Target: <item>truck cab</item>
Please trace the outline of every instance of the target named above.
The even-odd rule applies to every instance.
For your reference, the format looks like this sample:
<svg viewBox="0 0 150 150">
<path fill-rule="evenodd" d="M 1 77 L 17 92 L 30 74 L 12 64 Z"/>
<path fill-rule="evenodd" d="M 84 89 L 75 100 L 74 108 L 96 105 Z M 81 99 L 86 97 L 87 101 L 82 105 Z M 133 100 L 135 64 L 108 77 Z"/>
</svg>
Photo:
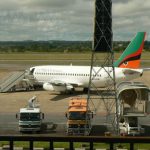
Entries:
<svg viewBox="0 0 150 150">
<path fill-rule="evenodd" d="M 20 108 L 20 111 L 17 115 L 16 113 L 16 117 L 19 121 L 19 131 L 22 132 L 37 132 L 41 131 L 42 121 L 44 119 L 44 115 L 41 111 L 38 105 L 37 107 L 35 104 L 32 104 L 33 102 L 32 100 L 32 103 L 31 102 L 31 100 L 29 100 L 29 104 L 28 106 L 24 108 Z M 31 99 L 33 100 L 35 100 L 35 96 L 34 98 Z"/>
</svg>

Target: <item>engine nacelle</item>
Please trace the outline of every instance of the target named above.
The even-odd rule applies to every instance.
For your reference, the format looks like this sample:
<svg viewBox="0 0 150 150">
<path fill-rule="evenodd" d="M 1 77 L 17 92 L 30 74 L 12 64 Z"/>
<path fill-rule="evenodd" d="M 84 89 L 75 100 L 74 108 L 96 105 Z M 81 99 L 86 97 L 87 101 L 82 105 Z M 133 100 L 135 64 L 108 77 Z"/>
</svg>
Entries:
<svg viewBox="0 0 150 150">
<path fill-rule="evenodd" d="M 46 90 L 50 91 L 54 91 L 54 90 L 53 86 L 49 83 L 44 83 L 43 85 L 43 89 Z"/>
</svg>

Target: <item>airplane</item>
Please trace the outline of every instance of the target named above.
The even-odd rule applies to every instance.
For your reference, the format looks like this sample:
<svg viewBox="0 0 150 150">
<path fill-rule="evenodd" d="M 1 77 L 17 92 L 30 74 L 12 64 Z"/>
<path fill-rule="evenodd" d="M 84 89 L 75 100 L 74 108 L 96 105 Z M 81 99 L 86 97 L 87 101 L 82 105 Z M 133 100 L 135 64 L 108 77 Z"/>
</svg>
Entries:
<svg viewBox="0 0 150 150">
<path fill-rule="evenodd" d="M 89 84 L 90 72 L 91 66 L 83 66 L 61 65 L 42 65 L 44 66 L 39 66 L 31 67 L 29 73 L 31 76 L 32 74 L 34 78 L 38 83 L 43 85 L 43 89 L 50 91 L 65 92 L 70 92 L 74 91 L 76 87 L 81 87 L 85 90 L 87 91 Z M 113 65 L 114 65 L 115 77 L 116 83 L 119 83 L 124 81 L 128 81 L 139 77 L 142 76 L 144 69 L 140 69 L 140 61 L 142 50 L 143 50 L 146 33 L 147 32 L 138 32 L 119 58 Z M 92 82 L 96 88 L 103 88 L 108 86 L 113 83 L 112 82 L 113 74 L 112 67 L 94 67 L 94 72 L 93 70 L 91 75 L 92 79 Z M 109 76 L 108 74 L 106 71 L 109 71 Z"/>
</svg>

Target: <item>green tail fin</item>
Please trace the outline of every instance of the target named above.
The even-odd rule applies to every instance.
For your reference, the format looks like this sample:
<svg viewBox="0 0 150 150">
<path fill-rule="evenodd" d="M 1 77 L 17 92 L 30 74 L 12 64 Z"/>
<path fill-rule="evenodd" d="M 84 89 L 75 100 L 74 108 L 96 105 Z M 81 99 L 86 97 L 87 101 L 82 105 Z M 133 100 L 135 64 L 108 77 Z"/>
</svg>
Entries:
<svg viewBox="0 0 150 150">
<path fill-rule="evenodd" d="M 144 42 L 146 34 L 146 32 L 138 32 L 136 35 L 125 50 L 118 60 L 114 63 L 114 67 L 127 68 L 139 68 L 140 64 L 140 60 L 142 51 L 144 46 Z"/>
</svg>

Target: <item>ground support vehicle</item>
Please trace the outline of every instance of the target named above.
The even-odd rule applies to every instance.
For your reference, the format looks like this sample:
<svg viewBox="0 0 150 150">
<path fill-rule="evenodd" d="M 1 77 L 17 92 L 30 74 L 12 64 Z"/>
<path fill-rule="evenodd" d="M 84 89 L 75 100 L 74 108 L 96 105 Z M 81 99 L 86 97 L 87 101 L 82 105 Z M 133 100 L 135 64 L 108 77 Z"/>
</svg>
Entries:
<svg viewBox="0 0 150 150">
<path fill-rule="evenodd" d="M 18 118 L 19 122 L 19 131 L 22 132 L 37 132 L 41 131 L 42 123 L 43 118 L 44 120 L 44 115 L 41 111 L 39 105 L 37 105 L 36 100 L 37 100 L 35 96 L 31 98 L 28 103 L 28 106 L 24 108 L 20 108 L 20 110 L 19 114 L 16 114 L 16 118 Z"/>
<path fill-rule="evenodd" d="M 142 128 L 142 124 L 140 124 L 139 119 L 142 117 L 146 117 L 149 113 L 150 115 L 150 99 L 149 94 L 150 96 L 150 91 L 148 86 L 140 82 L 122 82 L 117 86 L 118 94 L 118 99 L 120 103 L 119 108 L 120 121 L 119 124 L 120 134 L 123 135 L 130 135 L 134 136 L 139 135 L 143 135 L 144 133 L 144 128 Z"/>
<path fill-rule="evenodd" d="M 139 116 L 132 114 L 133 115 L 124 116 L 122 117 L 119 124 L 120 128 L 120 134 L 122 135 L 137 136 L 144 134 L 144 128 L 142 128 L 142 127 L 139 123 Z"/>
<path fill-rule="evenodd" d="M 69 106 L 67 111 L 66 114 L 67 121 L 66 130 L 67 135 L 89 135 L 92 127 L 91 125 L 91 121 L 93 117 L 93 114 L 89 109 L 87 105 L 87 99 L 83 98 L 74 98 L 69 101 Z"/>
</svg>

